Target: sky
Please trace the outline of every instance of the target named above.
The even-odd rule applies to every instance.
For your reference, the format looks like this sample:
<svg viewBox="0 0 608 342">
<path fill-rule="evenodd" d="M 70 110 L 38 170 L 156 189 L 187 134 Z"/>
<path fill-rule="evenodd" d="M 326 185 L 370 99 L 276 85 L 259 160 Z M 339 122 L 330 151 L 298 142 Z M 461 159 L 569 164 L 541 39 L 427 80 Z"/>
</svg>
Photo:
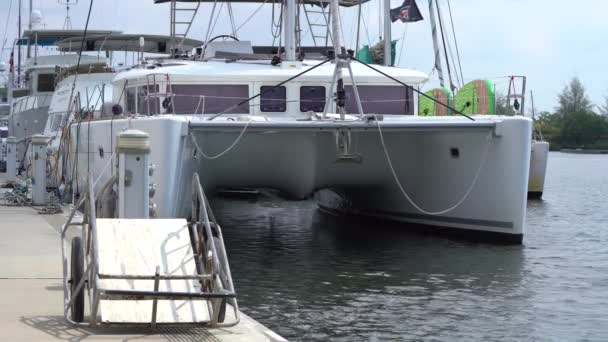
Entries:
<svg viewBox="0 0 608 342">
<path fill-rule="evenodd" d="M 557 104 L 557 95 L 572 77 L 578 77 L 584 84 L 592 101 L 597 105 L 603 104 L 608 93 L 608 73 L 604 70 L 608 59 L 608 19 L 608 0 L 449 0 L 451 7 L 464 80 L 469 81 L 481 78 L 494 80 L 498 91 L 506 93 L 509 81 L 503 76 L 516 75 L 527 75 L 527 89 L 533 91 L 536 111 L 553 111 Z M 110 29 L 128 33 L 169 34 L 169 4 L 154 5 L 152 0 L 94 0 L 89 29 Z M 397 60 L 400 67 L 430 72 L 434 63 L 433 48 L 427 0 L 416 0 L 425 19 L 421 22 L 404 24 L 399 22 L 392 24 L 393 39 L 399 39 Z M 234 3 L 233 7 L 236 28 L 256 13 L 237 33 L 240 40 L 250 40 L 255 45 L 272 45 L 271 25 L 272 5 L 246 4 Z M 364 24 L 361 28 L 361 44 L 377 43 L 380 33 L 379 0 L 372 0 L 362 6 Z M 44 25 L 48 29 L 59 29 L 63 27 L 67 11 L 55 0 L 33 0 L 33 8 L 42 11 Z M 0 39 L 6 37 L 8 47 L 16 36 L 17 28 L 16 11 L 18 0 L 0 0 Z M 357 8 L 342 8 L 341 12 L 344 37 L 348 48 L 355 48 Z M 190 37 L 204 40 L 212 4 L 204 4 L 190 32 Z M 84 28 L 90 0 L 80 0 L 70 11 L 73 29 Z M 211 36 L 231 33 L 229 16 L 224 6 Z M 455 52 L 448 11 L 448 0 L 438 0 L 443 13 L 443 17 Z M 435 72 L 426 89 L 439 85 Z M 304 45 L 313 44 L 309 33 L 303 37 Z M 7 62 L 10 51 L 3 50 L 2 60 Z M 403 0 L 391 0 L 392 7 L 398 7 Z M 28 0 L 23 0 L 24 13 L 28 11 Z M 14 10 L 7 16 L 11 2 Z M 303 23 L 304 34 L 308 27 Z M 22 25 L 27 28 L 27 19 Z"/>
</svg>

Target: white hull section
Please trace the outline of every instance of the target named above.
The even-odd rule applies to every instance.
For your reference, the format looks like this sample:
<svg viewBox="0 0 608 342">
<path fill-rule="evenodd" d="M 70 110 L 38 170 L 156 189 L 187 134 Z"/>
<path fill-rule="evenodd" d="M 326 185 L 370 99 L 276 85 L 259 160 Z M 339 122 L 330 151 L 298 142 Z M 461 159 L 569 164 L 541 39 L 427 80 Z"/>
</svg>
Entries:
<svg viewBox="0 0 608 342">
<path fill-rule="evenodd" d="M 273 121 L 257 122 L 229 121 L 223 118 L 212 121 L 183 116 L 157 116 L 87 122 L 71 125 L 73 152 L 78 145 L 78 154 L 75 176 L 81 189 L 90 170 L 100 186 L 116 171 L 112 161 L 118 133 L 128 128 L 141 130 L 151 135 L 151 161 L 158 166 L 152 178 L 158 189 L 152 201 L 156 203 L 160 218 L 188 217 L 190 208 L 190 181 L 193 173 L 198 172 L 207 192 L 222 187 L 274 187 L 295 199 L 306 198 L 323 189 L 338 189 L 343 196 L 322 196 L 336 192 L 319 192 L 322 207 L 385 217 L 401 221 L 503 234 L 510 239 L 520 239 L 523 233 L 529 165 L 531 121 L 521 117 L 476 117 L 476 121 L 452 117 L 429 118 L 409 117 L 380 122 L 381 135 L 376 122 L 350 121 Z M 242 135 L 233 148 L 219 158 L 208 159 L 226 150 Z M 193 137 L 199 148 L 192 143 Z"/>
<path fill-rule="evenodd" d="M 531 152 L 531 156 L 528 189 L 529 196 L 533 198 L 538 198 L 542 197 L 544 190 L 545 179 L 548 161 L 549 151 L 549 143 L 544 141 L 532 141 Z"/>
<path fill-rule="evenodd" d="M 49 106 L 43 106 L 22 111 L 9 117 L 9 135 L 17 138 L 17 167 L 22 167 L 27 170 L 30 164 L 30 162 L 27 157 L 27 151 L 28 151 L 31 138 L 34 135 L 43 133 L 46 124 Z"/>
</svg>

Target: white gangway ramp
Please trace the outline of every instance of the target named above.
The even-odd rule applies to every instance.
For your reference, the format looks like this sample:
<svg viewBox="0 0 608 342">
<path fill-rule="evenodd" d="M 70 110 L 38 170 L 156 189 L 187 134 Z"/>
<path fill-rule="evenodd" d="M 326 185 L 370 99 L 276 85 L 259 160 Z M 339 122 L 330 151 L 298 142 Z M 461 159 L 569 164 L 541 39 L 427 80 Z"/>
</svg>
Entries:
<svg viewBox="0 0 608 342">
<path fill-rule="evenodd" d="M 106 290 L 154 291 L 154 280 L 112 279 L 104 279 L 103 275 L 122 276 L 126 275 L 145 276 L 154 276 L 159 267 L 159 274 L 173 277 L 198 275 L 188 225 L 186 219 L 97 219 L 97 240 L 98 238 L 100 287 Z M 100 322 L 105 323 L 148 323 L 152 321 L 153 300 L 101 300 L 99 304 Z M 157 305 L 156 323 L 185 323 L 210 322 L 208 300 L 158 300 Z M 159 288 L 155 291 L 185 293 L 202 292 L 200 282 L 194 279 L 164 279 L 159 282 Z"/>
</svg>

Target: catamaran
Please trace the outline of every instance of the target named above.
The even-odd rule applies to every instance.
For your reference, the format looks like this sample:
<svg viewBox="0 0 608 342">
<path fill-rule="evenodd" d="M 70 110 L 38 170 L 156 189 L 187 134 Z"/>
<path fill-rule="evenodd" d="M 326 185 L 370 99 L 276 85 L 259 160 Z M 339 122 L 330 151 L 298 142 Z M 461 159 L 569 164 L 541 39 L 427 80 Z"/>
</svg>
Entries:
<svg viewBox="0 0 608 342">
<path fill-rule="evenodd" d="M 181 47 L 186 35 L 178 33 L 175 15 L 188 4 L 196 14 L 200 1 L 155 0 L 155 4 L 171 2 L 171 58 L 149 59 L 137 66 L 117 74 L 112 83 L 112 100 L 103 104 L 112 114 L 77 119 L 68 125 L 70 150 L 68 159 L 82 158 L 65 179 L 73 184 L 76 195 L 84 186 L 89 171 L 102 184 L 112 177 L 117 134 L 128 129 L 140 130 L 150 135 L 150 159 L 157 167 L 151 179 L 155 194 L 149 213 L 158 217 L 188 217 L 190 208 L 190 181 L 193 173 L 199 173 L 205 189 L 212 191 L 219 188 L 264 187 L 276 188 L 292 199 L 304 199 L 314 195 L 324 210 L 385 218 L 419 226 L 432 231 L 448 229 L 481 237 L 490 236 L 506 242 L 521 242 L 524 233 L 526 201 L 530 154 L 531 119 L 514 116 L 463 115 L 436 117 L 418 117 L 414 95 L 429 76 L 416 70 L 360 63 L 341 43 L 339 5 L 346 7 L 357 5 L 358 1 L 321 1 L 321 5 L 331 9 L 333 47 L 321 50 L 302 47 L 298 40 L 297 7 L 313 3 L 288 0 L 282 4 L 282 29 L 284 47 L 273 50 L 252 46 L 250 42 L 208 39 L 201 48 L 189 51 Z M 112 207 L 112 196 L 107 196 L 103 206 Z"/>
</svg>

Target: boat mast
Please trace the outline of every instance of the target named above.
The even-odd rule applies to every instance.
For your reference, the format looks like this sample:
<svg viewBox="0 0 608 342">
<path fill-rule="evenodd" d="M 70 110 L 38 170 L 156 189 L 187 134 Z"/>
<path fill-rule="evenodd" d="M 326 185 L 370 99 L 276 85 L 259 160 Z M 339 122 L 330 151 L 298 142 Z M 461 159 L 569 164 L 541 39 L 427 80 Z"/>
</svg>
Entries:
<svg viewBox="0 0 608 342">
<path fill-rule="evenodd" d="M 286 61 L 296 61 L 296 39 L 297 41 L 295 26 L 297 18 L 296 11 L 296 0 L 286 0 L 284 3 L 284 13 L 283 32 L 285 40 L 285 57 Z"/>
<path fill-rule="evenodd" d="M 384 2 L 383 16 L 384 30 L 384 66 L 392 66 L 392 47 L 391 40 L 392 38 L 390 14 L 390 0 L 383 0 Z"/>
<path fill-rule="evenodd" d="M 439 48 L 437 33 L 437 28 L 435 16 L 434 5 L 434 0 L 429 0 L 429 13 L 431 24 L 433 42 L 435 59 L 435 64 L 434 68 L 437 70 L 440 82 L 440 86 L 444 88 L 444 77 L 441 62 L 441 54 Z"/>
<path fill-rule="evenodd" d="M 17 45 L 18 49 L 18 57 L 17 78 L 17 87 L 21 86 L 20 85 L 21 75 L 21 47 L 20 43 L 21 35 L 21 16 L 22 4 L 22 0 L 19 0 L 18 11 L 18 41 Z"/>
<path fill-rule="evenodd" d="M 32 12 L 33 0 L 29 0 L 29 13 L 28 30 L 32 31 Z M 28 38 L 27 54 L 27 58 L 30 58 L 31 56 L 31 43 L 29 39 Z"/>
</svg>

